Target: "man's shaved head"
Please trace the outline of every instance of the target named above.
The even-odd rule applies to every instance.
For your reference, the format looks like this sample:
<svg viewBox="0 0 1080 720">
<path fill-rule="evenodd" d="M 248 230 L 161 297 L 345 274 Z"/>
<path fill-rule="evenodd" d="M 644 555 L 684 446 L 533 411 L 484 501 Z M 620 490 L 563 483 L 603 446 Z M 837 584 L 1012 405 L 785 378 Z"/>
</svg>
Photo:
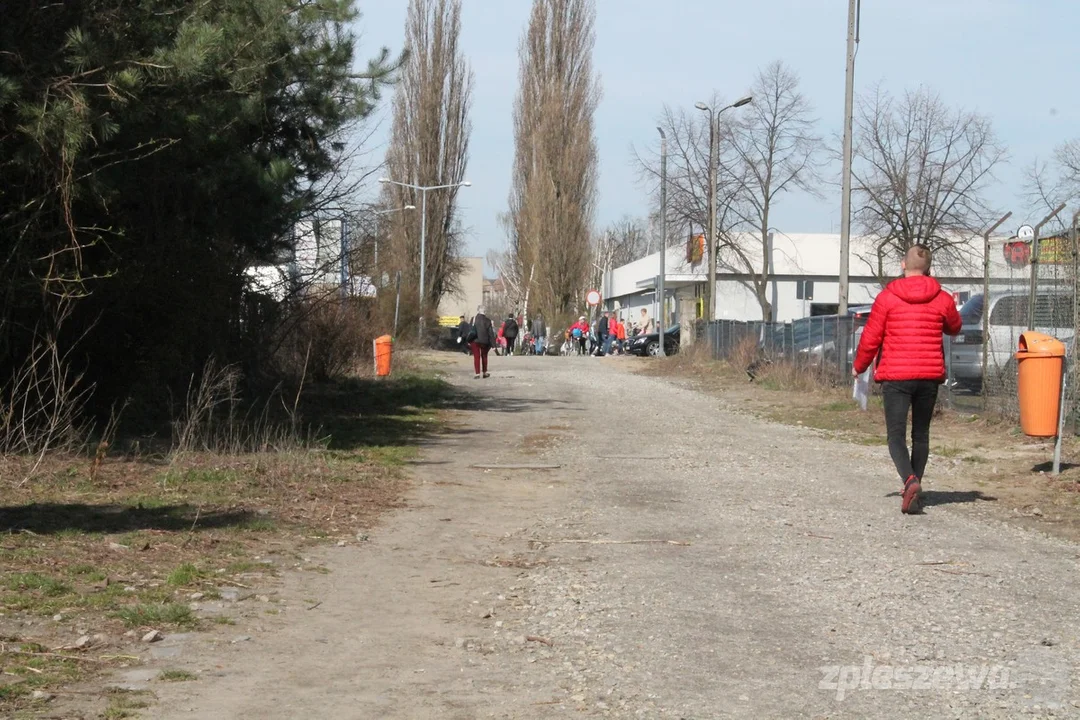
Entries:
<svg viewBox="0 0 1080 720">
<path fill-rule="evenodd" d="M 914 274 L 927 274 L 931 268 L 932 256 L 931 250 L 926 246 L 922 244 L 915 244 L 906 253 L 904 259 L 904 268 L 907 273 Z"/>
</svg>

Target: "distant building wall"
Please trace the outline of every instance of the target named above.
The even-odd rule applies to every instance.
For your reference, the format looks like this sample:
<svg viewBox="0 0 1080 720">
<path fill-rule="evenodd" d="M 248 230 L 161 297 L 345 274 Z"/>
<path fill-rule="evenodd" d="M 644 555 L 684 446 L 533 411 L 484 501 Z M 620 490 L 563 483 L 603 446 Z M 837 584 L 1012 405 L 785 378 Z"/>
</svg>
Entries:
<svg viewBox="0 0 1080 720">
<path fill-rule="evenodd" d="M 439 306 L 438 312 L 441 324 L 450 324 L 451 318 L 456 325 L 461 314 L 471 319 L 477 307 L 483 303 L 484 295 L 483 258 L 475 257 L 461 259 L 464 265 L 463 270 L 458 279 L 459 291 L 443 297 Z"/>
</svg>

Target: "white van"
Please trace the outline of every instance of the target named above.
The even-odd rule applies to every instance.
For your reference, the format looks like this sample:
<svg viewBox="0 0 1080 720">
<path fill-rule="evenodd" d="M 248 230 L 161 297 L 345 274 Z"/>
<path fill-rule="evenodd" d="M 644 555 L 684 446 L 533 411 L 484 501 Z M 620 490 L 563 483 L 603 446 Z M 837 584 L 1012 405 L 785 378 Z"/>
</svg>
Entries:
<svg viewBox="0 0 1080 720">
<path fill-rule="evenodd" d="M 1019 336 L 1028 329 L 1029 291 L 1017 289 L 1004 291 L 991 291 L 989 303 L 989 347 L 987 363 L 989 372 L 1000 377 L 1015 376 L 1014 355 L 1018 348 Z M 983 315 L 987 305 L 983 294 L 973 295 L 960 309 L 962 328 L 960 334 L 952 339 L 949 355 L 951 377 L 961 385 L 978 387 L 982 383 L 983 329 Z M 1069 344 L 1074 336 L 1074 298 L 1071 290 L 1056 289 L 1040 289 L 1036 297 L 1035 314 L 1035 330 L 1055 337 Z"/>
</svg>

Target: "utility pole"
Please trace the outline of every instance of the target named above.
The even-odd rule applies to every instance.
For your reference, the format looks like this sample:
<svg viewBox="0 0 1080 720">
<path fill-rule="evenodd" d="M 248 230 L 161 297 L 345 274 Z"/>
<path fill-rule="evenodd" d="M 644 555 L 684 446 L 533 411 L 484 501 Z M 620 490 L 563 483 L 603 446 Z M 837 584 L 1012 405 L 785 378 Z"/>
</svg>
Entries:
<svg viewBox="0 0 1080 720">
<path fill-rule="evenodd" d="M 707 227 L 708 243 L 707 317 L 707 322 L 714 320 L 716 316 L 716 303 L 715 299 L 716 285 L 717 250 L 718 242 L 716 229 L 718 164 L 718 113 L 710 113 L 710 119 L 709 178 L 708 198 L 709 212 Z"/>
<path fill-rule="evenodd" d="M 850 248 L 851 210 L 852 138 L 854 91 L 854 80 L 856 47 L 859 41 L 859 21 L 861 9 L 861 0 L 849 0 L 847 52 L 845 106 L 844 116 L 841 227 L 839 281 L 839 315 L 846 316 L 848 309 Z"/>
<path fill-rule="evenodd" d="M 659 302 L 659 311 L 657 319 L 657 327 L 659 335 L 659 357 L 666 356 L 665 343 L 665 315 L 664 304 L 667 242 L 667 152 L 666 136 L 662 128 L 658 127 L 657 129 L 661 136 L 661 204 L 660 213 L 661 235 L 659 266 L 660 270 L 658 277 L 656 290 Z"/>
</svg>

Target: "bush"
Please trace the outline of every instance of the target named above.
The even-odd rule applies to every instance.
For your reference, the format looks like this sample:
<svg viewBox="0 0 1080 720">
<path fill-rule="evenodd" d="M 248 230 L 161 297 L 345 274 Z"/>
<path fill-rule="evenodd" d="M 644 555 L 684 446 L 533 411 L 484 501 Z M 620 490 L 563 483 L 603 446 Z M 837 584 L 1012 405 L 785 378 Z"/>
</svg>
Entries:
<svg viewBox="0 0 1080 720">
<path fill-rule="evenodd" d="M 363 300 L 321 297 L 296 300 L 287 308 L 279 328 L 275 364 L 284 375 L 294 378 L 306 377 L 319 381 L 339 378 L 360 372 L 361 361 L 371 357 L 371 345 L 374 335 L 369 311 Z"/>
</svg>

